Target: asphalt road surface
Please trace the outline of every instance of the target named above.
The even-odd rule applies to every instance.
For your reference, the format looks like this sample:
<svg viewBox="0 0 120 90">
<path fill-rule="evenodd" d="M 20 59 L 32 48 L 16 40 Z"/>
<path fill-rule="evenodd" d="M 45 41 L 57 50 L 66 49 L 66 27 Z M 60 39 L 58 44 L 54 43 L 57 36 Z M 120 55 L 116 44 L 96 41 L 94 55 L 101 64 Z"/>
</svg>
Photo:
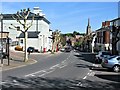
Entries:
<svg viewBox="0 0 120 90">
<path fill-rule="evenodd" d="M 23 67 L 2 72 L 2 88 L 11 89 L 18 89 L 23 88 L 20 90 L 24 89 L 37 90 L 78 90 L 85 90 L 89 89 L 94 90 L 92 89 L 98 90 L 102 90 L 100 89 L 107 90 L 115 90 L 119 88 L 120 88 L 119 85 L 120 82 L 118 78 L 120 76 L 119 73 L 115 74 L 112 72 L 105 69 L 101 69 L 101 68 L 95 66 L 95 64 L 91 61 L 93 61 L 92 58 L 83 53 L 71 51 L 71 52 L 66 53 L 64 52 L 54 55 L 41 55 L 37 54 L 33 55 L 31 53 L 30 58 L 34 59 L 38 61 L 36 64 L 30 65 Z"/>
</svg>

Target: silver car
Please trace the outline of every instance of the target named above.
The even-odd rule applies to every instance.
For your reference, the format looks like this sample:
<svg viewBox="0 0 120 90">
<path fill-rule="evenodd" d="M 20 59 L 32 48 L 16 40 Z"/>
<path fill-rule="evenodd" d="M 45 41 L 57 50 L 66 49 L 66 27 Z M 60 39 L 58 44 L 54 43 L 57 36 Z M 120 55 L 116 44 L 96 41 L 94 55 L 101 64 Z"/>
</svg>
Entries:
<svg viewBox="0 0 120 90">
<path fill-rule="evenodd" d="M 104 58 L 102 61 L 101 66 L 105 68 L 113 69 L 113 71 L 118 72 L 120 71 L 120 56 L 112 56 L 108 58 Z"/>
</svg>

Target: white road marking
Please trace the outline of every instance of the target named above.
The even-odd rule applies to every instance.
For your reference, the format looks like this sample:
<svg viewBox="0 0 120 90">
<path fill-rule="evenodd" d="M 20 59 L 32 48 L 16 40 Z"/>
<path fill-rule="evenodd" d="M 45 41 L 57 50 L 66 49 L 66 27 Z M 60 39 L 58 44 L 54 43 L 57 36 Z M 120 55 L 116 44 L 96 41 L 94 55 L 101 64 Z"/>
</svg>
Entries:
<svg viewBox="0 0 120 90">
<path fill-rule="evenodd" d="M 91 66 L 98 67 L 100 67 L 98 65 L 94 64 Z"/>
<path fill-rule="evenodd" d="M 83 79 L 86 79 L 88 75 L 89 76 L 94 76 L 95 72 L 91 72 L 93 71 L 91 70 L 90 69 L 86 76 L 83 77 Z"/>
<path fill-rule="evenodd" d="M 68 61 L 68 60 L 70 56 L 65 60 L 63 61 L 59 64 L 57 64 L 47 69 L 41 70 L 27 75 L 25 75 L 25 77 L 34 76 L 37 74 L 40 76 L 38 77 L 41 77 L 56 70 L 57 67 L 62 68 L 68 65 L 68 63 L 71 63 L 69 62 Z"/>
<path fill-rule="evenodd" d="M 91 73 L 86 74 L 89 75 Z"/>
<path fill-rule="evenodd" d="M 94 76 L 95 74 L 95 72 L 92 72 L 88 75 L 90 76 Z"/>
<path fill-rule="evenodd" d="M 54 69 L 48 72 L 44 72 L 46 73 L 39 75 L 39 77 L 41 77 L 54 71 L 56 70 Z"/>
<path fill-rule="evenodd" d="M 88 77 L 86 76 L 82 79 L 86 79 Z"/>
<path fill-rule="evenodd" d="M 82 86 L 82 83 L 80 82 L 76 85 L 78 86 Z"/>
<path fill-rule="evenodd" d="M 51 67 L 50 68 L 50 69 L 54 69 L 55 67 L 59 67 L 59 64 L 57 64 Z"/>
<path fill-rule="evenodd" d="M 12 81 L 15 83 L 18 81 L 14 80 Z"/>
<path fill-rule="evenodd" d="M 92 72 L 92 70 L 89 71 Z"/>
<path fill-rule="evenodd" d="M 63 68 L 68 65 L 66 64 L 61 66 L 58 68 Z"/>
<path fill-rule="evenodd" d="M 41 70 L 27 75 L 25 75 L 25 77 L 32 76 L 35 74 L 47 72 L 43 70 Z"/>
</svg>

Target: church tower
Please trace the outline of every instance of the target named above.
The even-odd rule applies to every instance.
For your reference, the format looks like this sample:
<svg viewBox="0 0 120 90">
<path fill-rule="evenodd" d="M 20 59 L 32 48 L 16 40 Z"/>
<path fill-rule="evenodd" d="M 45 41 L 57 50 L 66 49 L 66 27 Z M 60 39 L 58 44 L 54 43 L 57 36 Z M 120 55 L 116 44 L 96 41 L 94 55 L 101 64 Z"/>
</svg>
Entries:
<svg viewBox="0 0 120 90">
<path fill-rule="evenodd" d="M 89 35 L 91 32 L 90 20 L 88 17 L 88 24 L 86 32 L 86 35 Z"/>
</svg>

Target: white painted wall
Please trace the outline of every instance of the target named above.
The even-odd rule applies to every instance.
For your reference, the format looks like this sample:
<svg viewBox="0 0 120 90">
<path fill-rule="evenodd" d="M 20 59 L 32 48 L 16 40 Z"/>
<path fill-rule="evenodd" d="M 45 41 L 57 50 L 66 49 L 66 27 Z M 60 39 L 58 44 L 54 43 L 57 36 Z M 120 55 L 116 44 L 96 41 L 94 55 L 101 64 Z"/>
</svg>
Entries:
<svg viewBox="0 0 120 90">
<path fill-rule="evenodd" d="M 34 47 L 39 50 L 40 50 L 39 45 L 38 39 L 36 38 L 28 38 L 27 41 L 27 48 L 30 47 Z M 24 48 L 24 38 L 22 38 L 18 41 L 20 42 L 20 46 L 23 46 Z M 23 40 L 23 43 L 21 43 L 21 40 Z"/>
<path fill-rule="evenodd" d="M 22 32 L 15 30 L 17 29 L 9 29 L 9 27 L 15 28 L 10 24 L 13 24 L 15 26 L 20 26 L 21 29 L 23 27 L 17 22 L 15 21 L 17 20 L 3 20 L 3 30 L 9 32 L 9 37 L 13 40 L 11 41 L 16 41 L 17 40 L 16 37 Z"/>
<path fill-rule="evenodd" d="M 40 31 L 40 34 L 38 39 L 36 38 L 29 38 L 28 41 L 28 48 L 30 46 L 34 46 L 36 48 L 40 50 L 42 49 L 43 51 L 43 48 L 46 48 L 46 52 L 48 49 L 51 49 L 52 43 L 52 41 L 48 38 L 52 33 L 49 32 L 49 28 L 50 28 L 48 23 L 47 23 L 43 20 L 39 20 L 38 23 L 38 31 Z M 21 25 L 15 20 L 3 20 L 3 30 L 9 32 L 9 36 L 12 40 L 13 41 L 17 41 L 19 40 L 15 38 L 18 37 L 20 35 L 21 31 L 18 31 L 13 29 L 9 29 L 9 27 L 13 27 L 10 25 L 13 24 L 15 26 L 20 26 L 20 29 L 23 30 L 24 30 L 22 25 Z M 38 21 L 34 20 L 32 25 L 29 29 L 28 31 L 36 31 L 37 26 L 37 22 Z M 31 20 L 27 20 L 27 23 L 31 23 Z M 19 43 L 21 44 L 19 45 L 24 46 L 24 44 Z M 23 20 L 20 21 L 23 23 Z M 18 41 L 20 42 L 20 40 Z M 32 40 L 32 44 L 31 42 Z"/>
</svg>

